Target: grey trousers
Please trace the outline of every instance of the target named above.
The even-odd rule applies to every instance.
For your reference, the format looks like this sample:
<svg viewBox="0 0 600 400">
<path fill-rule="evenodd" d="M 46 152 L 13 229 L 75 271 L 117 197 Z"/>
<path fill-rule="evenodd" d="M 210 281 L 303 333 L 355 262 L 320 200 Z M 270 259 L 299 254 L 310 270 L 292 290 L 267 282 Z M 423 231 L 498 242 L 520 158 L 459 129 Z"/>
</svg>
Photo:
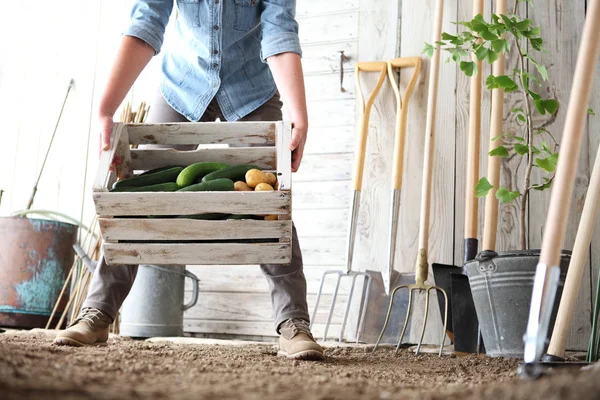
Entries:
<svg viewBox="0 0 600 400">
<path fill-rule="evenodd" d="M 261 269 L 269 284 L 275 320 L 275 328 L 277 332 L 281 323 L 290 318 L 298 318 L 309 321 L 308 305 L 306 299 L 307 288 L 306 281 L 303 271 L 303 261 L 296 230 L 293 225 L 292 248 L 292 259 L 290 265 L 283 265 L 273 264 L 261 265 Z M 133 284 L 139 265 L 107 265 L 103 255 L 94 273 L 83 308 L 90 307 L 100 309 L 114 319 Z M 157 93 L 146 122 L 151 123 L 166 123 L 189 122 L 186 118 L 171 108 L 166 102 L 160 93 Z M 240 120 L 244 121 L 274 121 L 282 119 L 281 102 L 277 93 L 272 99 Z M 202 117 L 201 122 L 213 121 L 217 119 L 225 120 L 217 103 L 214 99 Z"/>
</svg>

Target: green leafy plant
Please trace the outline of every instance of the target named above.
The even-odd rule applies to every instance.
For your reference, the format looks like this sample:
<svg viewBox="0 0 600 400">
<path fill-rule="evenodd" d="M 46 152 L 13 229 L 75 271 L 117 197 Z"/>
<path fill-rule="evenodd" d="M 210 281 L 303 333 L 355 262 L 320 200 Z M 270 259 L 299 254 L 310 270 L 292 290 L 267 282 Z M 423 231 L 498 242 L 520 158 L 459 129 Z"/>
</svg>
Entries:
<svg viewBox="0 0 600 400">
<path fill-rule="evenodd" d="M 542 83 L 549 80 L 547 67 L 535 59 L 544 50 L 540 27 L 534 27 L 531 20 L 516 15 L 517 5 L 521 0 L 516 0 L 513 14 L 505 15 L 492 14 L 489 23 L 479 14 L 470 21 L 456 23 L 468 29 L 455 35 L 444 32 L 441 41 L 437 43 L 442 49 L 450 54 L 448 61 L 456 62 L 461 70 L 469 77 L 480 72 L 474 59 L 490 64 L 494 63 L 502 53 L 516 55 L 519 65 L 508 74 L 500 76 L 489 75 L 485 82 L 487 89 L 503 88 L 505 93 L 520 97 L 522 105 L 511 109 L 512 114 L 521 130 L 515 135 L 504 134 L 494 140 L 502 139 L 502 144 L 489 152 L 489 156 L 502 157 L 525 157 L 526 166 L 523 170 L 522 184 L 517 188 L 497 187 L 496 196 L 503 204 L 520 198 L 520 245 L 523 250 L 527 247 L 526 211 L 531 190 L 543 191 L 551 187 L 558 159 L 558 144 L 547 127 L 554 122 L 559 106 L 558 100 L 544 96 Z M 487 178 L 482 177 L 475 188 L 477 197 L 485 197 L 493 187 Z M 544 172 L 541 182 L 531 183 L 531 177 L 534 167 Z M 426 43 L 424 53 L 432 56 L 435 46 Z M 541 116 L 545 116 L 546 121 L 539 125 L 534 125 L 534 120 L 539 121 Z M 538 74 L 533 74 L 528 71 L 528 66 L 534 66 Z"/>
</svg>

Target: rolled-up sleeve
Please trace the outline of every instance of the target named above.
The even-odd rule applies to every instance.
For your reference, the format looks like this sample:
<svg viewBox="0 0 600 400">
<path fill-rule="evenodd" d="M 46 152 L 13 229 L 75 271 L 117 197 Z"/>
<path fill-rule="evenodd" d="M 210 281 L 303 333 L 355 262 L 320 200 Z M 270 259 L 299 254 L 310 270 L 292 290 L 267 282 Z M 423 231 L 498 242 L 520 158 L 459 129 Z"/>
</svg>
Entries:
<svg viewBox="0 0 600 400">
<path fill-rule="evenodd" d="M 261 17 L 262 34 L 261 49 L 261 56 L 263 63 L 269 57 L 278 54 L 288 52 L 298 53 L 302 57 L 302 53 L 298 33 L 298 24 L 295 18 L 296 0 L 263 0 L 263 7 Z"/>
<path fill-rule="evenodd" d="M 173 0 L 135 0 L 131 12 L 131 21 L 129 26 L 123 33 L 124 35 L 136 37 L 149 44 L 154 50 L 156 55 L 159 53 L 164 41 L 164 35 L 173 7 Z"/>
</svg>

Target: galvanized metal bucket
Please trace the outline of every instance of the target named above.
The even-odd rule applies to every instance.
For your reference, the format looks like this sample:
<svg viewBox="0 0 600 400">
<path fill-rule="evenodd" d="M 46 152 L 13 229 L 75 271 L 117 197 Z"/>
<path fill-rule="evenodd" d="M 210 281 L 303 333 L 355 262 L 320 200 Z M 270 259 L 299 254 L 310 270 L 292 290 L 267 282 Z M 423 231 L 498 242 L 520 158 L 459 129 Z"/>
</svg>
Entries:
<svg viewBox="0 0 600 400">
<path fill-rule="evenodd" d="M 536 269 L 540 254 L 539 250 L 496 252 L 490 251 L 483 251 L 472 261 L 465 264 L 465 269 L 469 279 L 476 310 L 487 355 L 494 357 L 523 358 L 524 345 L 523 336 L 526 330 Z M 551 335 L 571 255 L 570 251 L 563 251 L 561 257 L 561 275 L 549 331 Z"/>
<path fill-rule="evenodd" d="M 140 265 L 133 286 L 120 311 L 120 335 L 137 338 L 164 337 L 183 336 L 183 312 L 196 304 L 198 299 L 198 278 L 193 274 L 185 269 L 184 265 L 163 266 L 151 265 Z M 192 297 L 188 304 L 183 304 L 184 296 L 185 278 L 191 279 L 193 283 L 192 288 Z"/>
<path fill-rule="evenodd" d="M 19 328 L 44 328 L 47 323 L 74 260 L 74 251 L 72 246 L 76 243 L 78 227 L 72 224 L 58 221 L 18 217 L 1 217 L 0 222 L 0 325 Z M 67 301 L 69 292 L 68 287 L 57 309 L 56 319 L 61 316 Z"/>
</svg>

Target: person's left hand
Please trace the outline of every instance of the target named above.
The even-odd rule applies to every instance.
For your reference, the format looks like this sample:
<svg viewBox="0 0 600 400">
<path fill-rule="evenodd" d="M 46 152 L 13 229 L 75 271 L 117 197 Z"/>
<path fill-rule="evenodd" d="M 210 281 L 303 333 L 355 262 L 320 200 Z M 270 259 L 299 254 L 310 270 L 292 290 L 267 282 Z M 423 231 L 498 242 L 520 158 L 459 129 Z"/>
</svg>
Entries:
<svg viewBox="0 0 600 400">
<path fill-rule="evenodd" d="M 306 124 L 302 124 L 292 123 L 292 136 L 289 149 L 292 151 L 292 162 L 291 166 L 292 172 L 297 172 L 300 166 L 303 155 L 305 144 L 307 137 L 307 132 L 308 128 Z"/>
</svg>

